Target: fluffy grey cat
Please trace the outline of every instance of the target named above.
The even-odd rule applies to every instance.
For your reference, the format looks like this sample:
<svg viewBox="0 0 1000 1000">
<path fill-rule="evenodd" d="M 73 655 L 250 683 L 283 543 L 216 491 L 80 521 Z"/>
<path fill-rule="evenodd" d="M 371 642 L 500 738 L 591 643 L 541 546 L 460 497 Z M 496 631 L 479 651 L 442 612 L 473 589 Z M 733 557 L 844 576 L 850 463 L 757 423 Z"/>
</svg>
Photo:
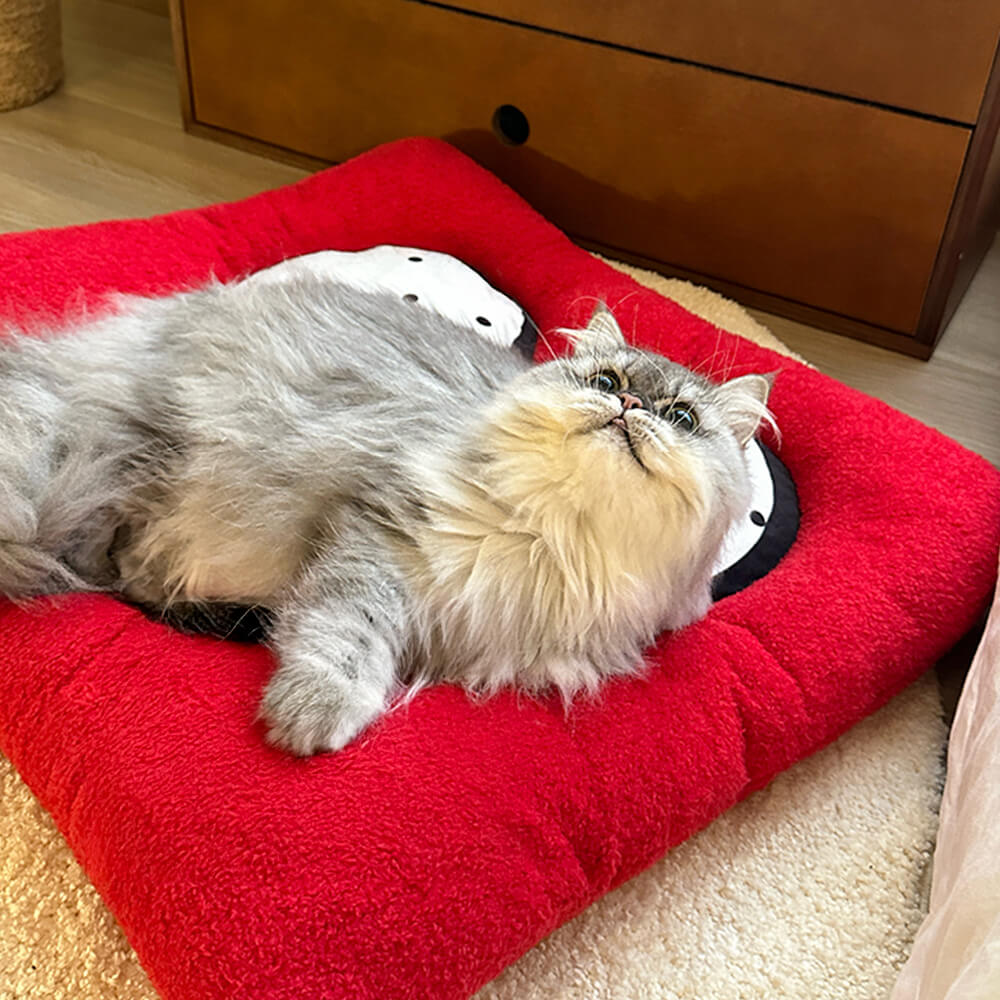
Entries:
<svg viewBox="0 0 1000 1000">
<path fill-rule="evenodd" d="M 260 706 L 271 742 L 300 756 L 343 747 L 386 710 L 403 685 L 449 680 L 486 693 L 510 683 L 533 692 L 553 686 L 568 697 L 608 676 L 637 672 L 643 647 L 662 629 L 680 629 L 709 608 L 711 571 L 728 526 L 750 503 L 744 449 L 765 417 L 769 379 L 752 374 L 718 385 L 664 358 L 628 346 L 610 312 L 601 307 L 586 329 L 572 332 L 574 355 L 535 366 L 463 326 L 385 293 L 363 292 L 305 273 L 283 283 L 239 282 L 156 299 L 122 299 L 115 314 L 56 337 L 5 336 L 0 342 L 0 592 L 16 600 L 67 590 L 104 589 L 158 610 L 216 602 L 266 607 L 274 620 L 269 640 L 279 662 Z"/>
</svg>

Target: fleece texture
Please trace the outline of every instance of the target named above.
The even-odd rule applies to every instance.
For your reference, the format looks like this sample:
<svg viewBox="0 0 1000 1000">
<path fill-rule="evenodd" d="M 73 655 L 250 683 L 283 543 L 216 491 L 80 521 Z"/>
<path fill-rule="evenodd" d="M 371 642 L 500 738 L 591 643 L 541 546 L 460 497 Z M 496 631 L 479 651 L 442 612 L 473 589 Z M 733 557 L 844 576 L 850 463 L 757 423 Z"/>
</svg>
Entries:
<svg viewBox="0 0 1000 1000">
<path fill-rule="evenodd" d="M 922 888 L 934 840 L 944 733 L 935 678 L 931 672 L 820 753 L 794 766 L 635 878 L 603 897 L 524 955 L 476 995 L 476 1000 L 685 1000 L 885 1000 L 926 908 Z M 0 999 L 11 1000 L 158 1000 L 132 949 L 54 825 L 6 760 L 0 757 L 0 804 L 4 837 L 0 858 Z"/>
<path fill-rule="evenodd" d="M 440 141 L 412 140 L 393 144 L 292 186 L 238 203 L 144 220 L 11 236 L 0 241 L 0 314 L 25 322 L 62 322 L 100 307 L 109 290 L 155 294 L 253 271 L 296 253 L 397 243 L 455 254 L 528 309 L 555 350 L 562 346 L 555 328 L 584 323 L 596 299 L 606 300 L 638 343 L 714 372 L 779 371 L 771 402 L 783 434 L 779 452 L 798 485 L 803 522 L 795 546 L 769 577 L 716 605 L 705 620 L 649 649 L 647 678 L 615 683 L 566 712 L 556 700 L 531 701 L 510 692 L 476 703 L 451 686 L 428 689 L 342 753 L 301 761 L 267 748 L 255 718 L 258 697 L 273 665 L 266 650 L 174 634 L 109 598 L 91 595 L 0 609 L 0 745 L 57 823 L 127 933 L 158 991 L 168 1000 L 231 997 L 465 998 L 542 937 L 802 757 L 819 749 L 916 678 L 971 625 L 988 600 L 1000 535 L 1000 477 L 989 464 L 918 423 L 793 361 L 728 335 L 583 253 L 494 178 Z"/>
<path fill-rule="evenodd" d="M 887 1000 L 925 912 L 945 738 L 936 679 L 930 673 L 824 750 L 790 769 L 632 880 L 608 894 L 552 934 L 476 994 L 475 1000 Z"/>
<path fill-rule="evenodd" d="M 936 828 L 945 732 L 935 678 L 931 672 L 818 754 L 795 765 L 638 876 L 600 899 L 534 947 L 476 995 L 476 1000 L 678 1000 L 710 996 L 712 1000 L 741 1000 L 748 996 L 788 1000 L 851 1000 L 886 997 L 926 908 L 927 868 Z M 0 756 L 0 828 L 6 832 L 0 854 L 0 1000 L 156 1000 L 156 994 L 127 941 L 52 822 L 6 759 Z M 787 353 L 784 347 L 737 305 L 703 288 L 627 268 L 637 279 L 726 330 Z"/>
</svg>

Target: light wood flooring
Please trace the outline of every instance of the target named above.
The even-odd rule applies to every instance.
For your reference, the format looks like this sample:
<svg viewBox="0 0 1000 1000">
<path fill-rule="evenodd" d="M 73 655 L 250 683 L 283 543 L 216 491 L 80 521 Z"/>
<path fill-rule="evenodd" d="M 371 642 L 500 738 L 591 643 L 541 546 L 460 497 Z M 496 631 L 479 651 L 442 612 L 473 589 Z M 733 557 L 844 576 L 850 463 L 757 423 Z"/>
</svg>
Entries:
<svg viewBox="0 0 1000 1000">
<path fill-rule="evenodd" d="M 182 131 L 168 20 L 156 10 L 162 0 L 148 0 L 137 6 L 111 0 L 63 0 L 66 79 L 60 90 L 37 105 L 0 115 L 0 232 L 155 214 L 225 200 L 234 200 L 302 177 L 302 170 L 186 134 Z M 996 241 L 930 363 L 914 360 L 777 317 L 755 313 L 780 338 L 823 371 L 933 425 L 1000 465 L 1000 240 Z"/>
</svg>

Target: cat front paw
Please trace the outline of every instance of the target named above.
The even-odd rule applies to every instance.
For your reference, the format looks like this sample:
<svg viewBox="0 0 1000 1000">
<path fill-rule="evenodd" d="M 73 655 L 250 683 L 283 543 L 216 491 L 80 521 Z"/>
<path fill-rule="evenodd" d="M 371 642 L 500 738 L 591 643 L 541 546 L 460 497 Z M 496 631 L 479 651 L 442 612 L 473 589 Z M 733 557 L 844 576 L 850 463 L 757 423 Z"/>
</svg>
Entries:
<svg viewBox="0 0 1000 1000">
<path fill-rule="evenodd" d="M 384 713 L 388 703 L 387 693 L 376 686 L 363 684 L 324 664 L 285 661 L 281 664 L 266 688 L 259 713 L 267 727 L 267 742 L 298 757 L 340 750 L 354 740 L 367 726 Z"/>
</svg>

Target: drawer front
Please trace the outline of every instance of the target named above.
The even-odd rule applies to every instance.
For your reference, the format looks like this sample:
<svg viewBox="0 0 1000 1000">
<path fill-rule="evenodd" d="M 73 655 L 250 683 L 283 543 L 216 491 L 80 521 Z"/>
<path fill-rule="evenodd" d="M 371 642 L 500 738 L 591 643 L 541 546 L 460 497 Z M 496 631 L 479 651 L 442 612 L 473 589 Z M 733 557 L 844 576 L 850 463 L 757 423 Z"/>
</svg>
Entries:
<svg viewBox="0 0 1000 1000">
<path fill-rule="evenodd" d="M 908 109 L 974 124 L 1000 37 L 1000 2 L 993 0 L 780 0 L 630 0 L 622 3 L 587 0 L 456 0 L 455 7 L 592 39 Z"/>
<path fill-rule="evenodd" d="M 344 0 L 334 7 L 301 0 L 276 6 L 267 0 L 186 0 L 184 7 L 195 120 L 325 159 L 343 160 L 385 140 L 420 134 L 443 136 L 499 174 L 561 228 L 578 237 L 911 335 L 915 326 L 969 136 L 966 129 L 566 39 L 402 0 Z M 526 117 L 531 133 L 522 146 L 501 143 L 490 126 L 498 106 L 515 105 Z"/>
</svg>

